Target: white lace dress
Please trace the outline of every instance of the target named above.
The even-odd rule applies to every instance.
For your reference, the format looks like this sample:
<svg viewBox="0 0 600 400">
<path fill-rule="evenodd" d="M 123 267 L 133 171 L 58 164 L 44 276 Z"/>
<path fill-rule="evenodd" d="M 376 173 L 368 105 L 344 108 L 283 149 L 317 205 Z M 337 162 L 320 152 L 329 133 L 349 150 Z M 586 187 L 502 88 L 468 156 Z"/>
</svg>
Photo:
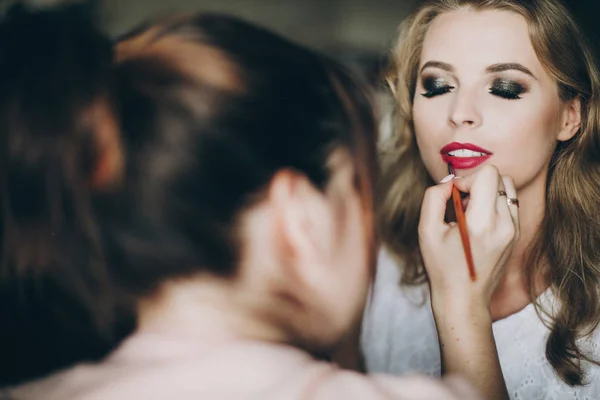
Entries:
<svg viewBox="0 0 600 400">
<path fill-rule="evenodd" d="M 440 376 L 441 362 L 435 324 L 430 305 L 427 285 L 420 287 L 399 287 L 400 273 L 397 264 L 384 250 L 380 255 L 374 290 L 363 321 L 362 345 L 368 373 L 384 372 L 399 375 L 416 372 L 434 376 Z M 549 331 L 537 315 L 534 306 L 530 304 L 521 311 L 493 324 L 493 330 L 505 381 L 512 400 L 600 400 L 600 367 L 587 365 L 587 386 L 570 387 L 557 377 L 545 356 L 545 345 Z M 582 341 L 581 345 L 591 353 L 595 359 L 600 359 L 600 329 L 596 329 L 591 338 Z M 552 306 L 553 297 L 548 290 L 540 299 L 545 306 Z"/>
</svg>

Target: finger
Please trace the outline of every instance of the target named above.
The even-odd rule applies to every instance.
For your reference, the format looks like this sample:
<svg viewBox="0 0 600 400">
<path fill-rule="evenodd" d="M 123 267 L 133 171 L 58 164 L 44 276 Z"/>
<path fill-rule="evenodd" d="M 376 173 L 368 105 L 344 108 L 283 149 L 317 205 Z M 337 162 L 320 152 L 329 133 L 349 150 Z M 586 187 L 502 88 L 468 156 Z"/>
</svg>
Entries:
<svg viewBox="0 0 600 400">
<path fill-rule="evenodd" d="M 422 204 L 420 221 L 419 224 L 419 230 L 424 231 L 434 231 L 446 226 L 445 222 L 446 206 L 449 199 L 450 199 L 453 185 L 451 180 L 428 188 L 425 193 Z"/>
<path fill-rule="evenodd" d="M 508 193 L 507 195 L 506 188 L 501 175 L 498 183 L 496 198 L 496 210 L 497 216 L 500 220 L 505 221 L 512 221 L 512 217 L 508 208 L 507 201 Z"/>
<path fill-rule="evenodd" d="M 493 223 L 496 215 L 497 194 L 500 180 L 501 180 L 498 170 L 493 165 L 487 165 L 474 174 L 469 191 L 470 195 L 469 206 L 466 212 L 466 216 L 468 220 L 475 221 L 479 224 L 488 225 Z"/>
<path fill-rule="evenodd" d="M 474 180 L 478 174 L 474 174 L 466 175 L 458 177 L 455 177 L 453 180 L 454 186 L 461 192 L 465 193 L 469 193 Z"/>
<path fill-rule="evenodd" d="M 517 191 L 514 182 L 512 178 L 508 176 L 502 176 L 503 183 L 507 194 L 507 199 L 518 199 L 517 195 Z M 517 204 L 513 204 L 509 205 L 507 203 L 507 208 L 510 214 L 517 233 L 517 235 L 520 231 L 519 209 Z"/>
</svg>

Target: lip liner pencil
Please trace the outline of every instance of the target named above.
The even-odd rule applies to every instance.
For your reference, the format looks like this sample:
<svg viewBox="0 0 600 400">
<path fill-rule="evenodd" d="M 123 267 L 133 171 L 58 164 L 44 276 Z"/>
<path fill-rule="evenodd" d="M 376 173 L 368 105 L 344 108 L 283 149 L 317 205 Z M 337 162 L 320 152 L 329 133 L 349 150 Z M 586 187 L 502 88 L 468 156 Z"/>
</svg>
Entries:
<svg viewBox="0 0 600 400">
<path fill-rule="evenodd" d="M 459 190 L 455 186 L 452 189 L 452 196 L 456 217 L 457 223 L 459 230 L 470 277 L 472 281 L 476 281 L 476 273 L 472 256 L 465 215 Z M 454 174 L 454 169 L 451 164 L 448 164 L 448 170 L 450 174 Z"/>
</svg>

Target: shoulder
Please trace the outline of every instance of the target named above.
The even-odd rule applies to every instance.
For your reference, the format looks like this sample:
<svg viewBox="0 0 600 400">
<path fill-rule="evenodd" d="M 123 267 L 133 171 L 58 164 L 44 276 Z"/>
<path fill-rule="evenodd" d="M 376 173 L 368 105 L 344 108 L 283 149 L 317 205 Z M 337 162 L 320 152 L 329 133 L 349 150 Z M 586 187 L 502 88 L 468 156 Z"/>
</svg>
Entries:
<svg viewBox="0 0 600 400">
<path fill-rule="evenodd" d="M 502 320 L 495 322 L 493 326 L 496 343 L 505 381 L 512 398 L 542 398 L 546 399 L 581 398 L 600 399 L 600 367 L 586 362 L 582 363 L 586 376 L 587 385 L 579 386 L 570 386 L 559 377 L 547 358 L 546 353 L 546 345 L 549 333 L 548 324 L 552 323 L 547 314 L 538 315 L 532 303 L 524 309 Z M 597 327 L 590 335 L 579 339 L 578 344 L 583 351 L 595 360 L 600 360 L 600 328 Z M 544 312 L 552 313 L 558 302 L 549 289 L 537 299 Z"/>
<path fill-rule="evenodd" d="M 408 377 L 394 377 L 387 375 L 376 375 L 366 376 L 346 371 L 335 371 L 321 381 L 314 391 L 313 400 L 334 398 L 355 399 L 396 399 L 413 400 L 422 399 L 455 400 L 461 399 L 468 400 L 474 400 L 479 398 L 471 387 L 463 381 L 455 380 L 443 381 L 415 375 Z"/>
<path fill-rule="evenodd" d="M 267 398 L 282 398 L 288 392 L 299 391 L 312 376 L 332 367 L 328 364 L 314 361 L 310 355 L 292 346 L 250 341 L 215 343 L 210 347 L 204 344 L 190 346 L 184 339 L 174 344 L 172 340 L 150 340 L 140 334 L 100 363 L 81 364 L 42 379 L 11 389 L 10 394 L 17 399 L 71 400 L 188 398 L 192 394 L 197 398 L 241 398 L 248 394 L 268 393 Z M 285 387 L 280 388 L 280 382 L 286 382 Z M 280 389 L 282 396 L 277 395 Z"/>
</svg>

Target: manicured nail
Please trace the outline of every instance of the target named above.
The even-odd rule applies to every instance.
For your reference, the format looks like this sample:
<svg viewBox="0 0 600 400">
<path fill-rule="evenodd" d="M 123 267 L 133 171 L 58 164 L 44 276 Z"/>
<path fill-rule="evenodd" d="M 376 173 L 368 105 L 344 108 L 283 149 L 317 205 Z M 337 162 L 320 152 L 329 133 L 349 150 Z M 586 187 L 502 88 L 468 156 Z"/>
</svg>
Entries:
<svg viewBox="0 0 600 400">
<path fill-rule="evenodd" d="M 440 183 L 446 183 L 452 180 L 455 176 L 454 174 L 451 174 L 445 177 L 438 183 L 442 184 Z"/>
</svg>

